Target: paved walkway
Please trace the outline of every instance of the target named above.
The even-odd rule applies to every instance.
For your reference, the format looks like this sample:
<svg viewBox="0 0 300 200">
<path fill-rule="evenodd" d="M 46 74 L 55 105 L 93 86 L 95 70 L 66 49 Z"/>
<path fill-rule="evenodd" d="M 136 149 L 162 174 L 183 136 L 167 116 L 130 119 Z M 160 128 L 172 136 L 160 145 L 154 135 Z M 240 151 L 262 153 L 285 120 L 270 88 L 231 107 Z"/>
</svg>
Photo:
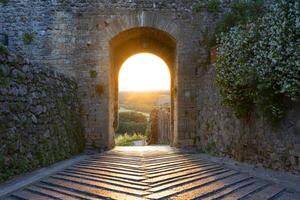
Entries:
<svg viewBox="0 0 300 200">
<path fill-rule="evenodd" d="M 169 147 L 119 147 L 104 154 L 95 155 L 85 160 L 71 166 L 62 171 L 43 179 L 40 181 L 10 195 L 7 199 L 31 199 L 35 200 L 48 199 L 115 199 L 123 200 L 130 199 L 223 199 L 276 199 L 280 200 L 287 199 L 291 199 L 300 200 L 298 194 L 290 192 L 283 187 L 250 176 L 244 173 L 234 170 L 229 169 L 215 163 L 200 159 L 197 154 L 183 153 Z"/>
</svg>

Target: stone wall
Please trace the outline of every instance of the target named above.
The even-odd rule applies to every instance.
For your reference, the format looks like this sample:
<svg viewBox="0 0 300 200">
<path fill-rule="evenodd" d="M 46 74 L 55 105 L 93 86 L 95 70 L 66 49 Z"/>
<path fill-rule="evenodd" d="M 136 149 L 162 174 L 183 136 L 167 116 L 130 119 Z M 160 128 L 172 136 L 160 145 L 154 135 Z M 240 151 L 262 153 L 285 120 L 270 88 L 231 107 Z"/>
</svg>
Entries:
<svg viewBox="0 0 300 200">
<path fill-rule="evenodd" d="M 107 149 L 113 147 L 113 138 L 116 125 L 116 109 L 115 102 L 117 94 L 115 83 L 118 74 L 113 69 L 111 41 L 126 31 L 138 28 L 151 28 L 162 32 L 174 40 L 176 53 L 172 68 L 174 72 L 172 76 L 174 83 L 172 90 L 172 119 L 171 124 L 174 129 L 171 143 L 177 146 L 195 146 L 204 151 L 261 164 L 276 169 L 286 169 L 293 170 L 299 168 L 299 109 L 297 105 L 278 130 L 274 130 L 262 119 L 253 118 L 247 122 L 236 119 L 230 110 L 222 105 L 220 96 L 214 83 L 215 75 L 214 66 L 207 65 L 208 59 L 208 51 L 204 46 L 205 32 L 211 33 L 218 22 L 228 10 L 227 4 L 231 0 L 224 0 L 219 11 L 213 14 L 204 9 L 197 13 L 192 11 L 193 5 L 200 1 L 192 0 L 155 0 L 107 1 L 99 0 L 83 1 L 59 0 L 45 1 L 9 0 L 7 4 L 0 3 L 0 40 L 8 44 L 9 49 L 42 66 L 53 68 L 69 77 L 74 77 L 78 85 L 78 94 L 83 102 L 82 117 L 87 145 Z M 152 34 L 157 37 L 161 35 Z"/>
<path fill-rule="evenodd" d="M 113 73 L 111 45 L 112 39 L 125 31 L 137 28 L 147 27 L 160 31 L 173 38 L 176 44 L 174 64 L 170 68 L 174 69 L 172 76 L 174 83 L 172 93 L 174 110 L 172 124 L 174 128 L 174 135 L 172 143 L 177 146 L 187 146 L 192 145 L 195 138 L 197 119 L 195 95 L 197 86 L 196 72 L 197 68 L 207 62 L 208 53 L 202 44 L 206 30 L 212 30 L 218 20 L 223 16 L 225 8 L 223 8 L 229 0 L 223 1 L 219 12 L 213 13 L 209 12 L 205 9 L 197 13 L 192 11 L 193 5 L 199 2 L 194 0 L 137 0 L 125 1 L 119 0 L 113 1 L 93 0 L 89 1 L 69 0 L 36 1 L 22 0 L 9 0 L 6 5 L 0 3 L 0 35 L 6 35 L 9 49 L 14 51 L 40 65 L 54 68 L 68 76 L 72 76 L 76 78 L 79 88 L 79 94 L 82 99 L 84 128 L 87 141 L 87 145 L 99 148 L 108 149 L 113 147 L 113 138 L 116 125 L 116 107 L 114 103 L 117 95 L 114 86 L 114 82 L 117 78 L 117 73 Z M 31 37 L 32 41 L 28 42 Z"/>
<path fill-rule="evenodd" d="M 171 123 L 171 117 L 170 108 L 156 108 L 151 111 L 150 116 L 149 122 L 147 130 L 148 136 L 147 143 L 150 144 L 170 144 L 171 140 L 172 140 Z"/>
<path fill-rule="evenodd" d="M 80 111 L 81 107 L 79 99 L 77 95 L 77 85 L 75 81 L 51 70 L 44 67 L 40 68 L 12 55 L 8 55 L 6 49 L 1 47 L 0 56 L 0 182 L 4 181 L 11 177 L 67 158 L 82 151 L 85 143 L 83 131 L 80 118 Z"/>
<path fill-rule="evenodd" d="M 273 127 L 258 115 L 253 115 L 249 120 L 240 120 L 234 117 L 233 112 L 228 108 L 222 104 L 222 100 L 215 82 L 215 65 L 209 65 L 200 69 L 199 68 L 198 89 L 197 93 L 198 111 L 198 118 L 197 137 L 195 143 L 196 147 L 201 151 L 221 156 L 227 156 L 236 160 L 243 161 L 278 170 L 287 170 L 300 173 L 300 105 L 290 105 L 292 109 L 287 116 L 278 127 Z"/>
</svg>

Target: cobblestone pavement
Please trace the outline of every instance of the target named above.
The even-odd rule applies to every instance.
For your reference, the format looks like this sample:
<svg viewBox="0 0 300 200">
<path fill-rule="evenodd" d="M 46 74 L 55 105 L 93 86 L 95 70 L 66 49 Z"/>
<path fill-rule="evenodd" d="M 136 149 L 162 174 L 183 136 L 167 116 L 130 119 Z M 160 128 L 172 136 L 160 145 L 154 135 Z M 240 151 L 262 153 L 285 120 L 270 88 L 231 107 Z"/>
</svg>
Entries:
<svg viewBox="0 0 300 200">
<path fill-rule="evenodd" d="M 5 199 L 31 199 L 35 200 L 46 199 L 118 199 L 122 200 L 129 199 L 224 199 L 291 199 L 300 200 L 298 194 L 289 191 L 282 187 L 263 180 L 258 179 L 244 173 L 226 168 L 218 164 L 200 159 L 196 154 L 188 153 L 183 153 L 168 147 L 147 147 L 119 147 L 104 154 L 98 154 L 78 163 L 25 188 L 10 195 Z"/>
</svg>

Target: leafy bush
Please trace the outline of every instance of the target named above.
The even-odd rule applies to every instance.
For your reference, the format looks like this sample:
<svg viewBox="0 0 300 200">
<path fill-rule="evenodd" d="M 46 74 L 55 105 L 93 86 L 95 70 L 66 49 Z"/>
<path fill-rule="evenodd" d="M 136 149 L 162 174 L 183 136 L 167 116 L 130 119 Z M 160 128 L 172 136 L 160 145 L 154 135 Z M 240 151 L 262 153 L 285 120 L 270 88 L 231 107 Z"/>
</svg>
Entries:
<svg viewBox="0 0 300 200">
<path fill-rule="evenodd" d="M 128 134 L 135 133 L 144 133 L 146 132 L 147 124 L 147 119 L 143 114 L 135 112 L 121 112 L 119 115 L 119 129 L 118 127 L 117 133 L 121 134 L 126 133 L 130 133 Z"/>
<path fill-rule="evenodd" d="M 207 4 L 207 10 L 210 12 L 217 12 L 219 9 L 220 4 L 220 0 L 209 0 Z"/>
<path fill-rule="evenodd" d="M 300 71 L 300 37 L 299 33 L 300 23 L 300 11 L 299 2 L 291 0 L 286 1 L 282 0 L 271 6 L 270 10 L 261 18 L 254 23 L 232 28 L 228 33 L 223 33 L 220 38 L 220 46 L 218 50 L 217 73 L 217 82 L 220 87 L 220 90 L 226 104 L 234 108 L 235 114 L 239 117 L 245 116 L 250 113 L 253 109 L 258 109 L 263 115 L 267 117 L 273 122 L 280 120 L 283 116 L 288 101 L 294 101 L 299 98 L 300 88 L 300 81 L 299 77 Z"/>
<path fill-rule="evenodd" d="M 136 112 L 122 112 L 119 114 L 119 118 L 121 122 L 134 122 L 138 123 L 143 122 L 141 123 L 147 122 L 147 118 L 143 114 Z"/>
<path fill-rule="evenodd" d="M 231 3 L 230 8 L 231 6 L 231 12 L 230 12 L 225 15 L 223 20 L 217 25 L 216 32 L 218 34 L 220 33 L 229 31 L 231 27 L 233 27 L 239 25 L 244 25 L 250 22 L 254 22 L 257 19 L 263 15 L 263 1 L 261 0 L 236 0 Z"/>
<path fill-rule="evenodd" d="M 263 1 L 261 0 L 234 0 L 230 5 L 230 12 L 226 13 L 222 20 L 218 23 L 216 29 L 215 29 L 213 34 L 209 34 L 207 30 L 204 34 L 204 41 L 203 41 L 206 47 L 209 48 L 214 47 L 217 43 L 217 39 L 220 35 L 220 34 L 224 32 L 228 32 L 231 28 L 235 26 L 248 24 L 249 22 L 253 22 L 263 15 Z"/>
<path fill-rule="evenodd" d="M 0 4 L 2 4 L 6 5 L 9 1 L 10 0 L 0 0 Z"/>
<path fill-rule="evenodd" d="M 195 3 L 197 4 L 193 5 L 192 10 L 195 12 L 199 12 L 203 10 L 206 6 L 207 5 L 203 2 L 198 2 L 200 3 Z"/>
<path fill-rule="evenodd" d="M 120 121 L 119 123 L 119 127 L 117 131 L 117 133 L 121 134 L 125 133 L 129 133 L 129 134 L 137 132 L 138 133 L 145 133 L 146 131 L 147 125 L 146 121 L 145 123 L 127 122 L 124 122 Z"/>
<path fill-rule="evenodd" d="M 126 133 L 125 134 L 119 135 L 116 136 L 115 141 L 116 146 L 128 146 L 132 145 L 132 142 L 135 141 L 144 140 L 144 142 L 147 138 L 147 136 L 142 134 L 136 134 L 138 133 L 130 134 L 130 135 Z"/>
</svg>

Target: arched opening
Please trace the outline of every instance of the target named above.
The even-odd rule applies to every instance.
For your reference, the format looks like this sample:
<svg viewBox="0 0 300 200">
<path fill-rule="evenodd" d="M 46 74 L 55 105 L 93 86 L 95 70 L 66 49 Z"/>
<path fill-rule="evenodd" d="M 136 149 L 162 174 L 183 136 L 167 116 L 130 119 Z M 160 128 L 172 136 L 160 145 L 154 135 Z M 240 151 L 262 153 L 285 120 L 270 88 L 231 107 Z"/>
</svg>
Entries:
<svg viewBox="0 0 300 200">
<path fill-rule="evenodd" d="M 171 145 L 175 143 L 176 138 L 175 123 L 175 119 L 174 121 L 176 111 L 175 110 L 175 91 L 176 93 L 175 85 L 176 75 L 175 71 L 176 59 L 176 40 L 172 36 L 165 32 L 154 28 L 143 27 L 141 28 L 135 28 L 124 31 L 120 33 L 111 40 L 110 45 L 111 72 L 110 81 L 111 90 L 110 97 L 110 120 L 109 118 L 110 126 L 110 134 L 108 138 L 108 142 L 112 148 L 114 145 L 114 137 L 115 133 L 118 128 L 119 116 L 118 112 L 119 110 L 119 74 L 122 66 L 125 61 L 129 58 L 137 54 L 143 53 L 147 53 L 152 54 L 162 59 L 166 64 L 168 68 L 170 75 L 170 96 L 171 102 L 170 111 L 171 115 L 170 120 L 170 127 L 172 135 L 170 143 Z"/>
<path fill-rule="evenodd" d="M 127 145 L 142 146 L 149 144 L 170 144 L 171 136 L 171 126 L 170 109 L 171 105 L 170 96 L 171 81 L 169 68 L 163 59 L 153 54 L 147 53 L 139 53 L 128 58 L 122 65 L 119 74 L 119 125 L 116 131 L 115 144 L 121 146 Z"/>
</svg>

